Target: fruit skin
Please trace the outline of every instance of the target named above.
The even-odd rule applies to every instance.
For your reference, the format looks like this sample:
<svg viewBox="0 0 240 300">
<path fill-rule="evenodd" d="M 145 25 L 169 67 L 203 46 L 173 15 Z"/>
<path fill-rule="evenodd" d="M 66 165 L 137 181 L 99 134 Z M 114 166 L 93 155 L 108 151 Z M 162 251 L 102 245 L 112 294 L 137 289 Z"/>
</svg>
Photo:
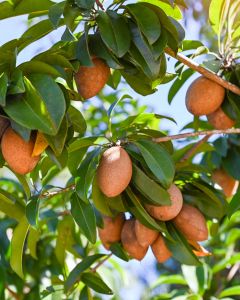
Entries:
<svg viewBox="0 0 240 300">
<path fill-rule="evenodd" d="M 232 177 L 222 169 L 217 169 L 213 171 L 212 176 L 212 180 L 219 185 L 222 189 L 226 197 L 231 197 L 236 193 L 239 183 L 239 182 Z"/>
<path fill-rule="evenodd" d="M 125 190 L 129 183 L 131 179 L 132 175 L 132 163 L 130 158 L 128 154 L 122 147 L 118 146 L 114 146 L 106 150 L 103 154 L 101 158 L 99 166 L 97 170 L 97 180 L 99 187 L 104 194 L 108 197 L 114 197 L 120 194 Z"/>
<path fill-rule="evenodd" d="M 223 129 L 227 129 L 231 128 L 235 125 L 235 121 L 228 117 L 228 116 L 220 107 L 215 111 L 207 116 L 208 121 L 215 129 L 219 129 L 219 130 Z"/>
<path fill-rule="evenodd" d="M 145 207 L 149 214 L 157 220 L 166 221 L 170 220 L 176 217 L 180 211 L 182 207 L 183 203 L 183 199 L 182 194 L 179 188 L 174 184 L 172 184 L 168 190 L 168 192 L 170 195 L 171 202 L 172 202 L 170 206 L 165 206 L 145 205 Z"/>
<path fill-rule="evenodd" d="M 0 138 L 1 140 L 2 136 L 7 128 L 10 126 L 10 121 L 6 118 L 2 116 L 0 116 Z"/>
<path fill-rule="evenodd" d="M 84 99 L 88 99 L 94 96 L 96 96 L 105 85 L 108 80 L 110 73 L 110 69 L 107 65 L 102 59 L 95 57 L 91 59 L 94 66 L 90 67 L 84 66 L 80 66 L 80 67 L 78 71 L 74 76 L 77 87 L 79 93 Z"/>
<path fill-rule="evenodd" d="M 149 247 L 142 247 L 138 242 L 135 231 L 135 221 L 134 219 L 130 219 L 130 220 L 125 221 L 122 231 L 121 235 L 121 239 L 123 247 L 128 254 L 133 258 L 140 261 L 141 260 L 143 259 L 147 252 L 148 248 Z"/>
<path fill-rule="evenodd" d="M 204 217 L 202 213 L 196 208 L 187 204 L 184 204 L 179 214 L 172 220 L 174 224 L 181 232 L 185 237 L 188 240 L 198 241 L 202 241 L 207 240 L 208 236 L 208 231 L 205 218 Z"/>
<path fill-rule="evenodd" d="M 9 127 L 5 132 L 2 138 L 1 145 L 2 153 L 4 158 L 12 170 L 17 173 L 22 175 L 26 174 L 30 172 L 34 169 L 38 162 L 41 156 L 36 156 L 32 157 L 32 154 L 34 146 L 34 139 L 32 138 L 28 141 L 26 141 L 20 136 L 11 128 Z"/>
<path fill-rule="evenodd" d="M 112 243 L 115 243 L 120 241 L 121 239 L 121 232 L 125 221 L 125 217 L 124 213 L 120 213 L 114 218 L 112 218 L 108 216 L 104 216 L 103 219 L 104 224 L 104 228 L 100 228 L 98 229 L 99 237 L 102 242 L 103 245 L 108 251 Z"/>
<path fill-rule="evenodd" d="M 221 86 L 213 81 L 210 80 L 205 77 L 201 76 L 194 81 L 189 87 L 186 96 L 186 106 L 189 112 L 196 116 L 207 115 L 212 113 L 218 109 L 221 105 L 224 99 L 225 93 L 225 89 Z"/>
<path fill-rule="evenodd" d="M 143 247 L 147 247 L 151 245 L 157 238 L 159 234 L 159 232 L 155 230 L 153 230 L 147 227 L 142 224 L 137 220 L 135 222 L 135 231 L 137 240 L 139 244 Z"/>
<path fill-rule="evenodd" d="M 155 257 L 159 263 L 163 263 L 169 259 L 172 255 L 170 251 L 169 250 L 166 245 L 163 237 L 162 234 L 159 234 L 158 238 L 156 240 L 151 246 L 152 251 Z"/>
</svg>

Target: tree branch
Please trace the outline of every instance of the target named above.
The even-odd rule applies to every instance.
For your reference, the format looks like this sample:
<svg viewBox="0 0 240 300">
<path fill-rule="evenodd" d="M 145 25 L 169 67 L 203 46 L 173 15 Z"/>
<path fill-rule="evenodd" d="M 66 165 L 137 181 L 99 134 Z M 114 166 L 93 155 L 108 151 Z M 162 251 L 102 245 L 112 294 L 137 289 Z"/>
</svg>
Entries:
<svg viewBox="0 0 240 300">
<path fill-rule="evenodd" d="M 180 161 L 181 162 L 183 162 L 190 158 L 198 149 L 201 145 L 205 143 L 210 137 L 212 135 L 207 135 L 204 137 L 192 146 L 185 154 Z"/>
<path fill-rule="evenodd" d="M 237 86 L 223 79 L 217 75 L 213 72 L 201 66 L 192 60 L 180 53 L 175 54 L 175 52 L 169 48 L 165 48 L 165 53 L 176 59 L 189 67 L 194 70 L 211 80 L 215 82 L 234 93 L 238 95 L 240 95 L 240 88 Z"/>
<path fill-rule="evenodd" d="M 157 138 L 153 138 L 152 141 L 157 143 L 166 142 L 172 140 L 183 139 L 183 138 L 200 136 L 203 135 L 207 135 L 224 134 L 240 134 L 240 128 L 232 128 L 234 129 L 218 130 L 210 130 L 193 132 L 180 134 L 163 137 Z"/>
<path fill-rule="evenodd" d="M 12 290 L 11 290 L 9 286 L 6 285 L 5 287 L 9 293 L 15 300 L 19 300 L 20 298 L 17 293 L 16 293 Z"/>
<path fill-rule="evenodd" d="M 96 0 L 96 2 L 97 6 L 101 8 L 103 11 L 104 9 L 104 8 L 101 2 L 99 1 L 101 0 Z"/>
<path fill-rule="evenodd" d="M 71 191 L 73 191 L 75 189 L 76 185 L 74 184 L 70 185 L 70 186 L 63 188 L 62 187 L 59 191 L 47 192 L 42 193 L 39 197 L 41 199 L 48 198 L 48 199 L 53 197 L 59 194 L 64 193 Z"/>
<path fill-rule="evenodd" d="M 99 262 L 95 267 L 91 269 L 91 272 L 95 273 L 99 267 L 103 265 L 113 254 L 111 253 L 107 255 L 103 260 L 99 261 Z"/>
</svg>

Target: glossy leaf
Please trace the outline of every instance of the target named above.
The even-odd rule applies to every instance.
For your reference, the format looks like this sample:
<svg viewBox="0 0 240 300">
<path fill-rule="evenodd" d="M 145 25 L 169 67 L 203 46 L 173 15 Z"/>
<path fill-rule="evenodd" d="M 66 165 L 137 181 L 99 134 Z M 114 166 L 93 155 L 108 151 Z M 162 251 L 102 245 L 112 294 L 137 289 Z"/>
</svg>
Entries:
<svg viewBox="0 0 240 300">
<path fill-rule="evenodd" d="M 7 77 L 6 73 L 2 73 L 1 75 L 0 73 L 0 104 L 1 106 L 5 106 L 6 102 L 7 87 L 8 83 L 8 75 Z"/>
<path fill-rule="evenodd" d="M 94 211 L 92 206 L 90 203 L 86 203 L 76 194 L 78 193 L 73 193 L 71 197 L 71 213 L 75 221 L 78 225 L 83 233 L 91 243 L 95 243 L 96 241 L 96 219 Z"/>
<path fill-rule="evenodd" d="M 35 228 L 38 222 L 38 218 L 39 210 L 40 201 L 39 196 L 32 196 L 26 207 L 26 217 L 30 225 L 34 226 Z"/>
<path fill-rule="evenodd" d="M 30 254 L 34 259 L 38 259 L 37 254 L 37 244 L 39 240 L 40 236 L 40 232 L 35 229 L 31 227 L 29 230 L 29 233 L 27 238 L 27 242 L 28 248 L 30 252 Z"/>
<path fill-rule="evenodd" d="M 86 130 L 87 126 L 86 122 L 81 112 L 77 109 L 74 106 L 70 105 L 67 112 L 70 120 L 70 123 L 73 127 L 75 132 L 77 132 L 81 134 L 84 134 Z"/>
<path fill-rule="evenodd" d="M 175 172 L 175 169 L 173 161 L 171 157 L 165 149 L 161 146 L 160 145 L 148 140 L 141 140 L 137 142 L 135 142 L 135 144 L 139 149 L 143 157 L 149 168 L 159 181 L 165 188 L 169 188 L 173 180 Z"/>
<path fill-rule="evenodd" d="M 123 248 L 121 244 L 119 243 L 113 243 L 112 245 L 111 243 L 110 249 L 113 254 L 121 259 L 125 261 L 129 261 L 129 257 L 125 250 Z"/>
<path fill-rule="evenodd" d="M 113 293 L 112 291 L 105 283 L 101 278 L 98 273 L 86 272 L 82 274 L 81 278 L 84 283 L 89 287 L 99 293 L 103 294 L 112 295 Z"/>
</svg>

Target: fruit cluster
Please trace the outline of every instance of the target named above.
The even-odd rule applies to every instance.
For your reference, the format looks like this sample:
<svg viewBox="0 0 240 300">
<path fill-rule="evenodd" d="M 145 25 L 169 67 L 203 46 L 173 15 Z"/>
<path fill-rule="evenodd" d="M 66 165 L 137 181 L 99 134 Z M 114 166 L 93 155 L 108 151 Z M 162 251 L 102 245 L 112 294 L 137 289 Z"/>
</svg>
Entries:
<svg viewBox="0 0 240 300">
<path fill-rule="evenodd" d="M 112 243 L 121 242 L 123 247 L 130 256 L 138 260 L 142 260 L 150 246 L 158 262 L 164 262 L 171 256 L 171 252 L 168 248 L 162 233 L 146 226 L 137 219 L 133 218 L 126 220 L 124 213 L 120 213 L 114 218 L 107 216 L 103 217 L 104 223 L 104 227 L 99 229 L 99 236 L 105 248 L 110 249 Z M 149 204 L 144 204 L 146 210 L 152 218 L 158 221 L 171 222 L 181 233 L 189 243 L 195 247 L 201 247 L 196 243 L 208 239 L 208 231 L 205 219 L 202 213 L 196 208 L 190 205 L 183 203 L 183 198 L 181 190 L 174 184 L 171 185 L 167 191 L 169 193 L 171 204 L 158 206 Z M 108 197 L 114 197 L 124 192 L 131 180 L 132 174 L 132 164 L 131 159 L 126 151 L 120 146 L 114 146 L 105 151 L 102 156 L 97 172 L 97 180 L 100 190 Z"/>
</svg>

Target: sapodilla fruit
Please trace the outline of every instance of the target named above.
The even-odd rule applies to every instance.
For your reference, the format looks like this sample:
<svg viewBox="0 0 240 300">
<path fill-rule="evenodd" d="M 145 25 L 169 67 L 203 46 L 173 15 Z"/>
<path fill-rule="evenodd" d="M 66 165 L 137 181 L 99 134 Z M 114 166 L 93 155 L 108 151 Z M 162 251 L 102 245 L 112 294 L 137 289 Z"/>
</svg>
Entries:
<svg viewBox="0 0 240 300">
<path fill-rule="evenodd" d="M 10 125 L 10 121 L 6 118 L 2 116 L 0 116 L 0 140 L 5 131 Z"/>
<path fill-rule="evenodd" d="M 132 163 L 130 158 L 127 152 L 120 146 L 115 146 L 106 150 L 103 154 L 101 158 L 99 166 L 97 170 L 97 180 L 100 190 L 108 197 L 114 197 L 120 194 L 125 190 L 129 183 L 131 179 L 132 175 Z"/>
<path fill-rule="evenodd" d="M 180 231 L 185 237 L 188 240 L 198 241 L 202 241 L 207 240 L 208 236 L 208 231 L 205 218 L 204 217 L 202 213 L 196 208 L 187 204 L 183 204 L 183 206 L 179 214 L 172 220 L 174 224 Z"/>
<path fill-rule="evenodd" d="M 151 246 L 152 251 L 155 257 L 159 263 L 163 263 L 169 259 L 172 255 L 170 251 L 169 250 L 166 245 L 163 237 L 162 234 L 159 234 L 158 238 L 155 241 Z"/>
<path fill-rule="evenodd" d="M 104 227 L 98 229 L 99 237 L 102 242 L 103 245 L 108 251 L 112 243 L 115 243 L 120 241 L 121 239 L 121 233 L 123 225 L 125 220 L 125 216 L 124 213 L 120 213 L 114 218 L 107 216 L 105 216 L 103 217 Z"/>
<path fill-rule="evenodd" d="M 74 75 L 77 88 L 79 93 L 84 99 L 88 99 L 98 94 L 100 91 L 105 85 L 108 80 L 110 73 L 110 69 L 107 65 L 102 59 L 96 57 L 92 57 L 92 63 L 95 65 L 91 67 L 84 66 L 80 66 L 78 72 Z"/>
<path fill-rule="evenodd" d="M 134 219 L 130 219 L 126 221 L 125 220 L 121 234 L 121 240 L 123 247 L 128 254 L 133 258 L 140 261 L 141 260 L 143 259 L 147 252 L 148 248 L 149 247 L 142 247 L 139 243 L 136 236 L 135 227 L 135 221 Z"/>
<path fill-rule="evenodd" d="M 149 214 L 157 220 L 166 221 L 170 220 L 176 217 L 180 211 L 182 207 L 183 203 L 183 199 L 182 194 L 179 188 L 174 184 L 172 184 L 168 190 L 169 196 L 170 194 L 171 205 L 167 206 L 167 205 L 162 206 L 148 205 L 150 204 L 145 205 L 145 207 Z"/>
<path fill-rule="evenodd" d="M 157 238 L 159 234 L 159 232 L 155 230 L 149 228 L 144 225 L 137 220 L 135 222 L 135 231 L 137 240 L 139 244 L 143 247 L 147 247 L 151 245 Z"/>
<path fill-rule="evenodd" d="M 213 171 L 212 176 L 212 180 L 221 187 L 226 197 L 230 197 L 234 195 L 236 193 L 239 183 L 239 182 L 232 177 L 222 169 L 217 169 Z"/>
<path fill-rule="evenodd" d="M 208 122 L 216 129 L 222 130 L 231 128 L 235 125 L 235 121 L 228 117 L 228 115 L 223 111 L 221 107 L 215 111 L 207 116 Z"/>
<path fill-rule="evenodd" d="M 3 156 L 5 160 L 13 171 L 17 173 L 22 175 L 26 174 L 30 172 L 34 169 L 38 162 L 41 156 L 36 156 L 32 157 L 32 154 L 34 146 L 34 139 L 30 139 L 29 141 L 26 141 L 11 128 L 9 127 L 3 135 L 1 143 L 1 147 Z"/>
<path fill-rule="evenodd" d="M 225 89 L 221 86 L 213 81 L 212 81 L 205 77 L 201 76 L 194 81 L 189 87 L 186 96 L 186 106 L 189 112 L 196 116 L 207 115 L 211 114 L 218 109 L 221 105 L 224 99 L 225 93 Z"/>
</svg>

